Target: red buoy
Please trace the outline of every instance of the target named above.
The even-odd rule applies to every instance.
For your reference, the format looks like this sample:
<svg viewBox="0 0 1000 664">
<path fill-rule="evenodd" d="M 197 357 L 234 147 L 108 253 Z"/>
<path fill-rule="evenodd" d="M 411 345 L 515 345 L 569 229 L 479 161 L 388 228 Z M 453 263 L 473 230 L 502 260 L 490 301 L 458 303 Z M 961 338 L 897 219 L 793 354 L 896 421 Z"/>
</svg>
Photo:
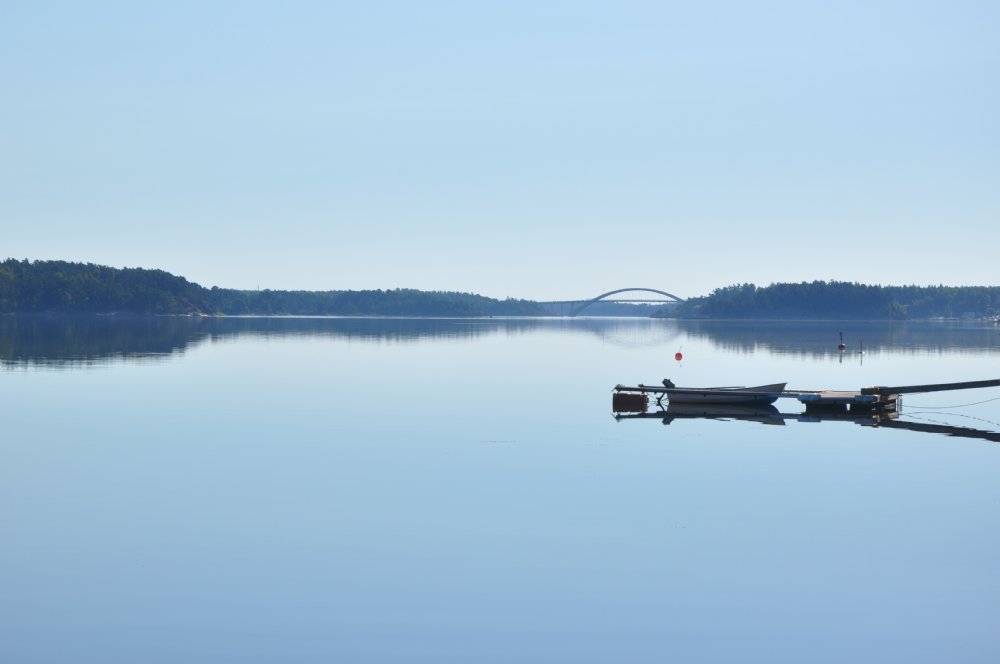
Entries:
<svg viewBox="0 0 1000 664">
<path fill-rule="evenodd" d="M 678 351 L 679 352 L 676 352 L 674 356 L 676 361 L 680 361 L 684 358 L 683 357 L 682 353 Z"/>
</svg>

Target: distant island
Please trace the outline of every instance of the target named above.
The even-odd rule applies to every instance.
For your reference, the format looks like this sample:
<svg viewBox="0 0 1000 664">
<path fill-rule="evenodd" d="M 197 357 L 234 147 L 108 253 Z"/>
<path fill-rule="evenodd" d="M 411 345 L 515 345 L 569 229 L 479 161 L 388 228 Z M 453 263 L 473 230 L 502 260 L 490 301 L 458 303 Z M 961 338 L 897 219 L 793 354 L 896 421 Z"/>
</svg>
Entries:
<svg viewBox="0 0 1000 664">
<path fill-rule="evenodd" d="M 407 316 L 427 317 L 552 316 L 542 303 L 523 299 L 496 299 L 470 293 L 408 289 L 370 290 L 291 291 L 208 288 L 161 270 L 137 268 L 114 268 L 100 265 L 51 260 L 6 260 L 0 263 L 0 313 L 68 313 L 194 315 Z M 636 309 L 643 314 L 661 318 L 708 319 L 887 320 L 949 318 L 996 319 L 1000 313 L 1000 287 L 974 286 L 878 286 L 836 281 L 817 281 L 797 283 L 780 283 L 762 287 L 751 284 L 731 285 L 669 307 Z"/>
<path fill-rule="evenodd" d="M 995 318 L 1000 314 L 1000 287 L 972 286 L 957 287 L 943 286 L 878 286 L 836 281 L 814 281 L 797 283 L 780 283 L 762 287 L 751 284 L 734 285 L 717 289 L 707 296 L 688 299 L 669 312 L 654 312 L 653 317 L 720 319 L 875 320 L 894 320 L 948 318 L 964 318 L 968 319 Z"/>
<path fill-rule="evenodd" d="M 511 299 L 501 300 L 468 293 L 427 291 L 409 289 L 308 291 L 250 290 L 207 288 L 162 270 L 135 268 L 121 269 L 98 265 L 60 261 L 33 261 L 8 259 L 0 264 L 0 313 L 113 313 L 199 315 L 361 315 L 384 316 L 525 316 L 548 315 L 541 305 L 531 301 Z"/>
</svg>

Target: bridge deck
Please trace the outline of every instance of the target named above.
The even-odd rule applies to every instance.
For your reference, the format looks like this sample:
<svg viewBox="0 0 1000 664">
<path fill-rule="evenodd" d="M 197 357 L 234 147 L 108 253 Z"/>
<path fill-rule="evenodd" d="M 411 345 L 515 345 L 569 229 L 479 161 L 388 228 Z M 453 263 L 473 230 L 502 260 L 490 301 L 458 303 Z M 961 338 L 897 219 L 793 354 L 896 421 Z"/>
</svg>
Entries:
<svg viewBox="0 0 1000 664">
<path fill-rule="evenodd" d="M 623 288 L 604 293 L 594 298 L 582 300 L 547 301 L 538 301 L 539 305 L 554 307 L 567 307 L 571 310 L 563 314 L 572 317 L 577 316 L 591 305 L 601 302 L 634 303 L 661 304 L 665 305 L 682 302 L 683 298 L 662 290 L 647 288 Z M 645 299 L 634 295 L 629 298 L 610 298 L 621 293 L 634 293 L 652 293 L 667 299 Z"/>
</svg>

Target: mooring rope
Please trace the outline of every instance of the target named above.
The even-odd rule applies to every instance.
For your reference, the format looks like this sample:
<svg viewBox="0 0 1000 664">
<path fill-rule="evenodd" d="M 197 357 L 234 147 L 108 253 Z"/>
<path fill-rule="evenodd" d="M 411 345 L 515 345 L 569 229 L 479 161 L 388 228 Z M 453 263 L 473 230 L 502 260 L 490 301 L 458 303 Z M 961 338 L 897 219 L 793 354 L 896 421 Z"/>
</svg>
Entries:
<svg viewBox="0 0 1000 664">
<path fill-rule="evenodd" d="M 916 408 L 922 409 L 943 410 L 955 408 L 960 408 L 988 403 L 994 401 L 1000 400 L 1000 396 L 987 400 L 969 403 L 949 406 L 914 406 L 908 402 L 905 404 L 907 409 Z"/>
</svg>

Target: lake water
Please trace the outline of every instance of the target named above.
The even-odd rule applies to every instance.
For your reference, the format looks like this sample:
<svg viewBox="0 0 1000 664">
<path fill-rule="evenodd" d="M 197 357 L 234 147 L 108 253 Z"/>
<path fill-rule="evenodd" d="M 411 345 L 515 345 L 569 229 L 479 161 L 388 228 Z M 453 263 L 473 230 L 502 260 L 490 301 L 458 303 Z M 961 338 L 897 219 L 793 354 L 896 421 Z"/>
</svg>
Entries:
<svg viewBox="0 0 1000 664">
<path fill-rule="evenodd" d="M 789 417 L 770 421 L 647 418 L 617 421 L 611 414 L 612 387 L 622 384 L 733 385 L 787 381 L 791 389 L 840 389 L 1000 378 L 1000 334 L 995 326 L 978 324 L 718 323 L 613 319 L 552 320 L 230 319 L 5 316 L 0 325 L 0 662 L 53 662 L 436 662 L 1000 662 L 1000 388 L 907 396 L 898 423 L 954 427 L 954 435 L 844 421 L 800 422 L 798 401 L 781 399 L 775 406 Z M 849 351 L 836 352 L 841 330 Z"/>
</svg>

